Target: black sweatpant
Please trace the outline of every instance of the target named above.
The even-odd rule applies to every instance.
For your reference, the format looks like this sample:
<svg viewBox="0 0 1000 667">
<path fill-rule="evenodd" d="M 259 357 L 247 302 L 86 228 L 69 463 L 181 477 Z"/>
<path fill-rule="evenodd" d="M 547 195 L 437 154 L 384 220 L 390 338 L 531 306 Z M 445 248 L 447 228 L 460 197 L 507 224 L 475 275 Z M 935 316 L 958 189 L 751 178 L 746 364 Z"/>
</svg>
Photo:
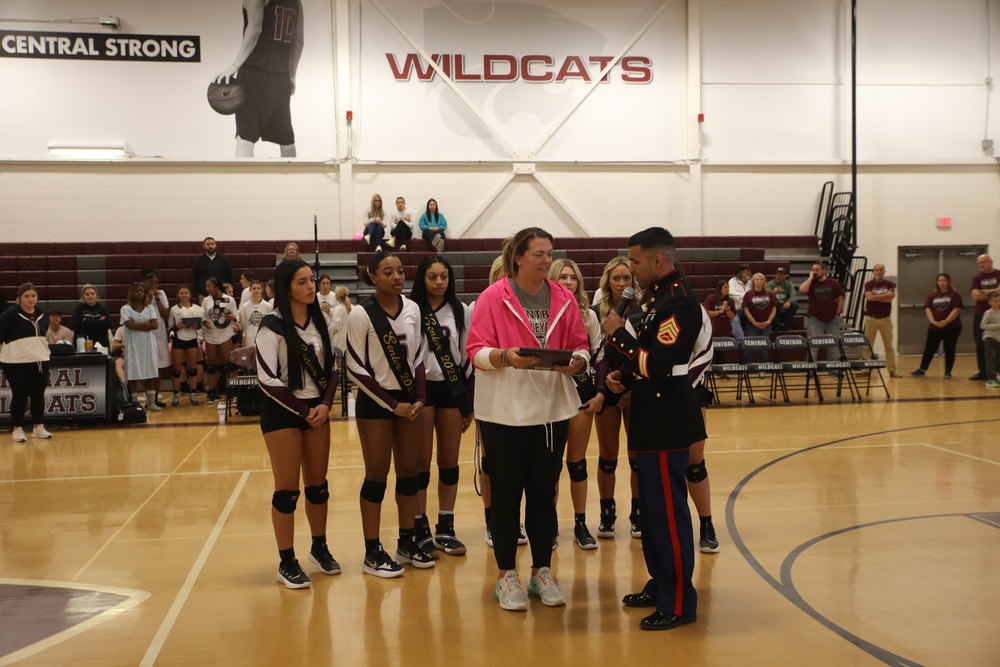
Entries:
<svg viewBox="0 0 1000 667">
<path fill-rule="evenodd" d="M 33 425 L 42 425 L 46 404 L 44 395 L 49 373 L 49 362 L 40 363 L 18 363 L 14 364 L 6 363 L 2 364 L 2 370 L 11 390 L 11 400 L 10 407 L 11 423 L 13 428 L 23 427 L 25 410 L 30 398 L 31 417 Z"/>
<path fill-rule="evenodd" d="M 527 426 L 508 426 L 480 421 L 482 437 L 488 448 L 492 499 L 492 514 L 491 525 L 496 563 L 501 571 L 515 570 L 521 499 L 525 497 L 525 527 L 532 555 L 532 568 L 550 567 L 553 541 L 555 534 L 555 483 L 561 470 L 562 458 L 568 435 L 568 420 L 543 425 Z"/>
<path fill-rule="evenodd" d="M 405 245 L 413 236 L 413 232 L 409 225 L 402 221 L 399 221 L 391 232 L 391 236 L 396 239 L 396 246 L 398 249 L 401 245 Z"/>
<path fill-rule="evenodd" d="M 945 358 L 945 372 L 951 372 L 955 361 L 957 342 L 962 330 L 961 326 L 958 328 L 949 330 L 937 329 L 929 329 L 927 333 L 927 337 L 920 368 L 926 371 L 928 368 L 939 346 L 943 341 Z"/>
</svg>

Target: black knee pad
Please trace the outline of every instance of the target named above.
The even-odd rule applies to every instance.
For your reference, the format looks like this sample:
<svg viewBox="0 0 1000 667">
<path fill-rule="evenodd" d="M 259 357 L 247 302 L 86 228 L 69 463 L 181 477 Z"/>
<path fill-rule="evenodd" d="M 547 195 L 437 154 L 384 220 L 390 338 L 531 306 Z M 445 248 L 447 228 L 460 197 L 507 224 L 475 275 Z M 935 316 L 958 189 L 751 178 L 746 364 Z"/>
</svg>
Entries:
<svg viewBox="0 0 1000 667">
<path fill-rule="evenodd" d="M 598 467 L 601 472 L 610 474 L 614 474 L 617 468 L 618 463 L 618 459 L 607 459 L 600 457 L 598 459 Z"/>
<path fill-rule="evenodd" d="M 707 479 L 708 475 L 704 459 L 700 463 L 687 466 L 686 477 L 690 483 L 697 483 Z"/>
<path fill-rule="evenodd" d="M 427 490 L 429 486 L 430 482 L 430 471 L 426 472 L 419 472 L 417 476 L 418 484 L 418 490 Z"/>
<path fill-rule="evenodd" d="M 274 492 L 272 498 L 272 506 L 279 512 L 285 514 L 290 514 L 294 513 L 300 493 L 298 489 L 293 490 L 282 490 Z"/>
<path fill-rule="evenodd" d="M 414 476 L 412 477 L 397 477 L 395 488 L 396 493 L 402 496 L 415 496 L 419 489 L 419 476 Z"/>
<path fill-rule="evenodd" d="M 364 479 L 360 493 L 361 498 L 369 502 L 377 504 L 383 501 L 387 486 L 386 482 L 379 482 L 367 479 Z"/>
<path fill-rule="evenodd" d="M 322 484 L 317 486 L 305 486 L 304 491 L 307 501 L 311 503 L 311 504 L 320 505 L 327 503 L 329 499 L 328 482 L 329 481 L 325 480 Z"/>
<path fill-rule="evenodd" d="M 198 372 L 196 368 L 190 368 L 190 366 L 187 370 L 187 377 L 190 378 L 194 378 L 197 376 Z"/>
<path fill-rule="evenodd" d="M 638 460 L 630 457 L 628 460 L 629 462 L 629 466 L 632 472 L 638 472 Z"/>
<path fill-rule="evenodd" d="M 439 478 L 440 482 L 446 485 L 451 486 L 457 485 L 459 481 L 459 467 L 456 466 L 452 468 L 438 468 Z"/>
<path fill-rule="evenodd" d="M 582 482 L 588 479 L 586 458 L 579 461 L 571 462 L 567 461 L 566 465 L 569 473 L 570 480 L 573 482 Z"/>
<path fill-rule="evenodd" d="M 210 375 L 214 374 L 217 370 L 217 369 L 214 365 L 206 364 L 204 366 L 204 371 L 206 375 Z"/>
<path fill-rule="evenodd" d="M 172 377 L 178 380 L 181 376 L 181 371 L 175 369 L 172 373 Z"/>
<path fill-rule="evenodd" d="M 483 474 L 489 475 L 488 460 L 486 456 L 483 456 L 480 461 L 481 465 L 481 470 Z"/>
<path fill-rule="evenodd" d="M 206 366 L 206 362 L 204 358 L 198 361 L 197 360 L 197 365 L 201 366 L 204 368 Z"/>
</svg>

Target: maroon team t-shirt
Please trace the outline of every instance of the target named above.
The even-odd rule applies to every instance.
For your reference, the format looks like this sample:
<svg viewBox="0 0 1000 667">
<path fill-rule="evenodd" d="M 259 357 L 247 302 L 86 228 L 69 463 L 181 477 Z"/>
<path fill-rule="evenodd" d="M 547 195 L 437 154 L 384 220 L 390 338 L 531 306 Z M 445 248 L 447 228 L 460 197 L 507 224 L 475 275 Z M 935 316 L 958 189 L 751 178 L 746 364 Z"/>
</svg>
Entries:
<svg viewBox="0 0 1000 667">
<path fill-rule="evenodd" d="M 744 294 L 743 303 L 743 307 L 754 320 L 760 324 L 765 325 L 770 316 L 772 308 L 775 308 L 777 303 L 773 293 L 769 291 L 765 290 L 760 292 L 753 291 L 749 291 Z"/>
<path fill-rule="evenodd" d="M 727 313 L 717 316 L 711 318 L 713 337 L 733 337 L 732 323 Z M 715 304 L 714 295 L 709 295 L 704 302 L 705 309 L 711 312 L 717 310 L 718 306 Z M 724 297 L 729 306 L 729 312 L 735 312 L 735 303 L 733 299 L 729 297 Z"/>
<path fill-rule="evenodd" d="M 875 296 L 881 296 L 895 289 L 896 285 L 892 281 L 884 280 L 880 282 L 873 280 L 865 283 L 864 290 L 865 293 L 871 292 Z M 876 317 L 885 317 L 891 314 L 892 305 L 891 302 L 879 302 L 867 301 L 865 311 L 866 315 Z"/>
<path fill-rule="evenodd" d="M 986 291 L 987 293 L 1000 289 L 1000 270 L 995 270 L 987 274 L 978 274 L 973 277 L 972 284 L 972 289 L 978 289 Z M 975 314 L 980 315 L 990 308 L 987 300 L 975 302 Z"/>
<path fill-rule="evenodd" d="M 808 310 L 807 315 L 815 318 L 825 323 L 831 322 L 837 315 L 837 299 L 843 295 L 843 289 L 837 280 L 828 276 L 822 281 L 813 280 L 808 293 Z"/>
<path fill-rule="evenodd" d="M 954 309 L 961 309 L 963 306 L 963 301 L 959 293 L 953 290 L 943 293 L 936 290 L 929 294 L 924 304 L 924 308 L 931 310 L 932 319 L 937 322 L 944 321 Z M 942 330 L 951 330 L 962 327 L 960 316 L 944 327 Z M 929 324 L 928 323 L 928 329 L 938 329 Z"/>
</svg>

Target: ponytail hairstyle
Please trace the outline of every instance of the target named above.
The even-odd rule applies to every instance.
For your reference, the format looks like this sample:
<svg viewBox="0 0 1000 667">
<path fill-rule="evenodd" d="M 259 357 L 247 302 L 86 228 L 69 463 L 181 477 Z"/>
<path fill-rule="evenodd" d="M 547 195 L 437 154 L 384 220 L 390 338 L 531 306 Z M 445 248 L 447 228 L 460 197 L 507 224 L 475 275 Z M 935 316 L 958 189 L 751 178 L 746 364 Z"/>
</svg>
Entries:
<svg viewBox="0 0 1000 667">
<path fill-rule="evenodd" d="M 531 241 L 537 238 L 543 238 L 548 240 L 554 244 L 554 239 L 552 235 L 543 229 L 536 227 L 529 227 L 519 231 L 513 236 L 508 238 L 504 241 L 502 249 L 503 265 L 507 276 L 514 278 L 518 271 L 518 266 L 515 261 L 516 257 L 525 254 Z"/>
<path fill-rule="evenodd" d="M 456 295 L 454 272 L 451 265 L 446 258 L 436 255 L 425 257 L 418 266 L 416 273 L 410 298 L 420 307 L 422 313 L 429 310 L 425 280 L 426 274 L 430 267 L 436 263 L 442 264 L 448 272 L 448 284 L 444 297 L 445 302 L 451 305 L 460 341 L 464 333 L 465 326 L 463 305 Z"/>
<path fill-rule="evenodd" d="M 489 284 L 493 284 L 498 280 L 506 275 L 505 273 L 502 255 L 495 257 L 492 263 L 489 274 Z"/>
<path fill-rule="evenodd" d="M 284 337 L 287 349 L 288 387 L 292 391 L 302 389 L 302 366 L 300 350 L 303 344 L 294 322 L 291 310 L 289 294 L 294 275 L 303 268 L 309 268 L 308 264 L 300 259 L 282 261 L 275 270 L 275 281 L 274 309 L 278 311 L 283 321 Z M 330 340 L 327 321 L 317 299 L 307 305 L 308 318 L 318 330 L 322 341 L 324 365 L 321 372 L 328 378 L 333 368 L 334 360 L 333 348 Z"/>
<path fill-rule="evenodd" d="M 366 268 L 364 279 L 367 284 L 374 287 L 375 284 L 371 277 L 377 274 L 379 265 L 386 259 L 395 256 L 389 251 L 383 250 L 375 253 L 370 260 Z"/>
<path fill-rule="evenodd" d="M 347 313 L 351 313 L 352 305 L 349 295 L 349 289 L 344 285 L 338 285 L 334 291 L 335 295 L 345 306 Z"/>
<path fill-rule="evenodd" d="M 563 270 L 567 267 L 571 268 L 575 273 L 577 280 L 577 286 L 573 295 L 580 309 L 582 319 L 585 324 L 588 320 L 588 315 L 589 303 L 583 286 L 584 282 L 581 270 L 575 261 L 567 258 L 560 258 L 553 262 L 548 275 L 549 279 L 558 282 L 558 279 Z"/>
</svg>

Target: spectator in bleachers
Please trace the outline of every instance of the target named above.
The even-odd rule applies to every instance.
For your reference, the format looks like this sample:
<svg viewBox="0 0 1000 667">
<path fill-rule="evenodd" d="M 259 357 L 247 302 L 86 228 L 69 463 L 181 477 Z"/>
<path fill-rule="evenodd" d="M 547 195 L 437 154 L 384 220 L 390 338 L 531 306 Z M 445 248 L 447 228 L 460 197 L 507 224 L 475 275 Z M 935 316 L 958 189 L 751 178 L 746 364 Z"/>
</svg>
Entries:
<svg viewBox="0 0 1000 667">
<path fill-rule="evenodd" d="M 206 237 L 203 244 L 204 253 L 195 260 L 192 271 L 192 293 L 200 297 L 207 296 L 205 284 L 208 278 L 215 278 L 218 285 L 233 281 L 233 268 L 229 258 L 217 250 L 217 244 L 214 238 Z"/>
<path fill-rule="evenodd" d="M 590 440 L 594 415 L 603 405 L 603 397 L 596 400 L 597 392 L 594 372 L 587 368 L 573 377 L 582 409 L 569 420 L 569 430 L 566 449 L 566 466 L 570 479 L 570 490 L 574 511 L 574 542 L 583 550 L 597 549 L 597 543 L 586 525 L 586 506 L 588 487 L 586 452 Z M 549 272 L 549 279 L 554 280 L 570 291 L 576 299 L 587 331 L 591 358 L 596 360 L 603 343 L 603 335 L 598 315 L 590 307 L 583 285 L 583 274 L 574 260 L 562 258 L 554 261 Z M 558 500 L 558 478 L 555 495 Z M 558 537 L 558 521 L 556 535 Z"/>
<path fill-rule="evenodd" d="M 865 316 L 865 334 L 870 346 L 874 347 L 877 335 L 881 335 L 885 351 L 886 367 L 891 377 L 896 378 L 902 377 L 897 371 L 893 341 L 893 327 L 891 318 L 892 302 L 896 294 L 896 285 L 891 281 L 885 280 L 885 267 L 881 264 L 876 264 L 873 269 L 873 280 L 867 282 L 864 286 L 864 293 L 866 301 Z M 868 349 L 864 353 L 865 358 L 870 358 L 871 354 Z"/>
<path fill-rule="evenodd" d="M 161 409 L 155 402 L 155 386 L 158 382 L 156 331 L 159 325 L 156 307 L 147 301 L 147 292 L 143 283 L 134 282 L 129 289 L 127 303 L 121 308 L 120 321 L 125 330 L 124 335 L 124 354 L 126 378 L 134 391 L 144 390 L 146 394 L 146 411 L 157 411 Z"/>
<path fill-rule="evenodd" d="M 233 323 L 238 322 L 238 312 L 234 300 L 222 292 L 220 283 L 210 277 L 206 282 L 206 290 L 208 294 L 202 303 L 204 314 L 204 335 L 206 346 L 206 385 L 208 402 L 218 401 L 225 392 L 225 382 L 229 361 L 229 355 L 233 348 L 232 337 Z"/>
<path fill-rule="evenodd" d="M 334 292 L 337 303 L 332 312 L 332 329 L 334 337 L 334 348 L 342 355 L 347 345 L 347 321 L 352 308 L 352 304 L 349 295 L 349 289 L 344 285 L 338 285 Z"/>
<path fill-rule="evenodd" d="M 319 275 L 318 285 L 319 291 L 316 296 L 318 302 L 322 311 L 328 315 L 332 315 L 332 310 L 337 304 L 336 295 L 331 291 L 332 281 L 329 275 L 325 274 Z"/>
<path fill-rule="evenodd" d="M 248 346 L 255 345 L 257 334 L 261 323 L 266 315 L 272 312 L 272 305 L 263 299 L 264 286 L 261 282 L 255 280 L 251 285 L 251 297 L 249 301 L 239 308 L 239 326 L 243 333 L 243 345 Z"/>
<path fill-rule="evenodd" d="M 729 283 L 725 280 L 718 280 L 714 293 L 708 296 L 704 303 L 704 307 L 712 320 L 713 337 L 731 337 L 739 341 L 744 335 L 739 320 L 736 316 L 737 311 L 734 300 L 729 296 Z"/>
<path fill-rule="evenodd" d="M 246 270 L 241 273 L 240 280 L 242 290 L 238 305 L 240 308 L 250 297 L 250 287 L 253 281 L 258 279 L 252 270 Z"/>
<path fill-rule="evenodd" d="M 729 296 L 733 301 L 735 305 L 737 313 L 741 313 L 743 309 L 743 296 L 751 287 L 750 277 L 752 273 L 750 266 L 746 264 L 741 264 L 737 269 L 733 277 L 729 279 L 728 283 L 729 287 Z"/>
<path fill-rule="evenodd" d="M 627 430 L 631 397 L 631 393 L 616 394 L 606 387 L 605 379 L 608 373 L 618 368 L 623 362 L 614 348 L 605 344 L 596 364 L 596 384 L 599 395 L 590 404 L 589 410 L 598 410 L 595 420 L 599 447 L 598 470 L 597 476 L 600 499 L 600 514 L 598 538 L 614 538 L 617 515 L 615 498 L 616 472 L 620 450 L 620 433 L 623 422 Z M 631 287 L 636 290 L 632 300 L 625 308 L 626 314 L 639 308 L 641 295 L 634 282 L 627 257 L 619 256 L 609 261 L 605 267 L 599 282 L 597 306 L 599 321 L 602 326 L 609 314 L 618 308 L 625 289 Z M 631 536 L 641 537 L 638 512 L 638 482 L 634 460 L 630 458 Z"/>
<path fill-rule="evenodd" d="M 288 242 L 285 247 L 283 253 L 283 261 L 299 259 L 300 250 L 298 244 L 294 242 Z"/>
<path fill-rule="evenodd" d="M 391 237 L 387 242 L 390 247 L 397 247 L 401 251 L 407 251 L 406 243 L 413 237 L 413 228 L 412 211 L 406 207 L 405 199 L 401 196 L 396 198 L 396 210 L 390 212 L 386 225 L 390 232 Z"/>
<path fill-rule="evenodd" d="M 766 289 L 766 277 L 761 273 L 755 273 L 751 280 L 751 289 L 744 294 L 743 303 L 743 311 L 746 318 L 748 327 L 744 334 L 746 336 L 760 336 L 770 338 L 772 323 L 777 312 L 777 302 L 774 294 Z M 768 348 L 763 348 L 757 351 L 758 361 L 762 363 L 767 362 L 768 354 Z M 752 351 L 747 351 L 744 356 L 744 363 L 751 363 L 754 355 Z M 763 372 L 759 375 L 764 376 Z"/>
<path fill-rule="evenodd" d="M 817 263 L 812 266 L 810 275 L 799 287 L 799 292 L 808 295 L 806 323 L 807 336 L 812 337 L 824 334 L 829 334 L 839 338 L 841 322 L 840 318 L 844 301 L 844 291 L 837 280 L 827 275 L 822 264 Z"/>
<path fill-rule="evenodd" d="M 73 344 L 73 331 L 61 324 L 62 318 L 62 314 L 58 310 L 52 309 L 49 313 L 49 326 L 45 334 L 45 338 L 48 344 L 56 344 L 62 342 Z"/>
<path fill-rule="evenodd" d="M 83 338 L 94 343 L 99 343 L 105 347 L 109 347 L 110 335 L 110 319 L 108 309 L 104 304 L 99 302 L 96 288 L 90 284 L 85 284 L 81 291 L 81 301 L 74 310 L 73 317 L 73 326 L 76 338 Z"/>
<path fill-rule="evenodd" d="M 33 426 L 32 439 L 51 439 L 51 435 L 44 427 L 44 416 L 46 404 L 44 394 L 49 375 L 50 352 L 44 338 L 44 332 L 48 327 L 47 316 L 37 307 L 38 295 L 33 284 L 25 283 L 19 286 L 15 305 L 5 310 L 0 316 L 0 366 L 11 392 L 10 415 L 13 442 L 26 442 L 23 426 L 25 410 L 30 401 L 31 417 Z"/>
<path fill-rule="evenodd" d="M 159 379 L 171 368 L 171 359 L 169 349 L 168 323 L 170 312 L 170 308 L 166 293 L 158 288 L 158 276 L 153 270 L 143 270 L 142 274 L 145 288 L 147 292 L 147 300 L 154 305 L 157 311 L 158 326 L 155 332 L 157 357 L 157 366 L 162 373 L 157 380 L 154 392 L 154 403 L 161 408 L 166 404 L 158 400 L 158 392 L 160 384 Z"/>
<path fill-rule="evenodd" d="M 177 407 L 182 390 L 182 379 L 189 395 L 191 405 L 199 405 L 196 393 L 191 387 L 196 384 L 198 363 L 201 351 L 198 336 L 198 332 L 202 325 L 204 312 L 201 306 L 191 302 L 191 289 L 183 285 L 177 292 L 178 303 L 170 309 L 169 327 L 174 333 L 171 354 L 174 395 L 172 401 L 172 406 Z"/>
<path fill-rule="evenodd" d="M 427 201 L 425 213 L 420 216 L 419 224 L 423 239 L 439 253 L 443 251 L 446 235 L 447 221 L 444 215 L 440 212 L 436 200 L 432 198 Z"/>
<path fill-rule="evenodd" d="M 383 205 L 381 196 L 378 194 L 374 194 L 371 200 L 370 207 L 367 213 L 367 221 L 364 230 L 363 239 L 365 243 L 373 246 L 376 252 L 381 251 L 381 244 L 385 236 L 386 224 L 386 215 Z"/>
<path fill-rule="evenodd" d="M 797 293 L 793 285 L 788 279 L 788 273 L 786 267 L 778 267 L 775 272 L 775 278 L 767 283 L 766 289 L 774 294 L 777 304 L 777 310 L 774 322 L 774 330 L 787 330 L 791 328 L 793 320 L 799 308 L 797 301 Z"/>
<path fill-rule="evenodd" d="M 943 342 L 945 357 L 945 379 L 951 379 L 956 353 L 957 342 L 962 328 L 960 316 L 964 305 L 960 294 L 953 289 L 950 274 L 940 273 L 937 277 L 937 288 L 929 294 L 924 304 L 925 314 L 929 323 L 926 340 L 920 367 L 910 374 L 914 376 L 924 376 L 937 350 Z"/>
</svg>

